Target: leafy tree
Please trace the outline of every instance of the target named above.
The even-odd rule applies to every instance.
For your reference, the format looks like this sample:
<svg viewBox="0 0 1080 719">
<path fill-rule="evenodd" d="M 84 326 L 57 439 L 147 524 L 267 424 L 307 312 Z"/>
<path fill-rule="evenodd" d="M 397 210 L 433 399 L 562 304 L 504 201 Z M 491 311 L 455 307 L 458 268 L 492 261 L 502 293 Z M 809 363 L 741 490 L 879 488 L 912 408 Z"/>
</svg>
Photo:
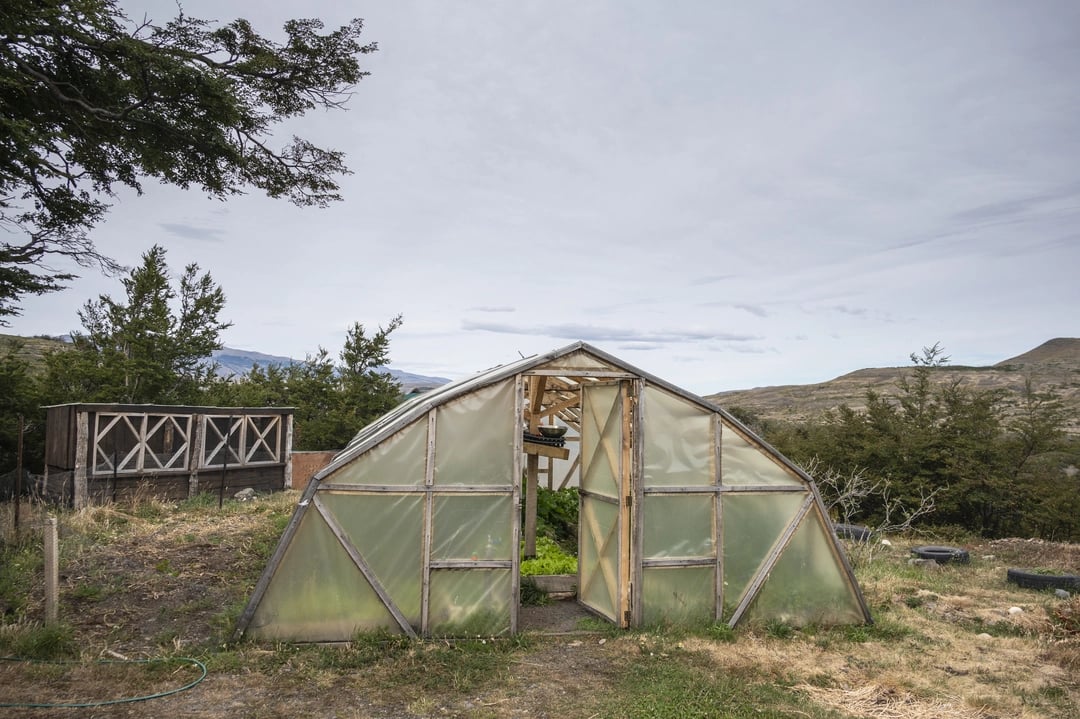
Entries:
<svg viewBox="0 0 1080 719">
<path fill-rule="evenodd" d="M 156 245 L 143 255 L 143 263 L 122 280 L 126 297 L 122 302 L 105 295 L 86 303 L 79 313 L 85 332 L 72 334 L 73 348 L 57 351 L 46 357 L 47 385 L 57 401 L 182 404 L 195 401 L 214 370 L 207 361 L 220 345 L 220 332 L 232 325 L 217 318 L 225 305 L 225 295 L 208 273 L 199 275 L 199 265 L 189 263 L 180 277 L 178 290 L 171 285 L 164 249 Z"/>
<path fill-rule="evenodd" d="M 394 407 L 401 400 L 401 386 L 383 369 L 389 362 L 389 335 L 402 324 L 400 314 L 369 337 L 361 323 L 354 323 L 347 331 L 340 365 L 335 364 L 327 350 L 323 348 L 303 361 L 285 365 L 257 366 L 240 378 L 220 379 L 210 384 L 205 395 L 205 402 L 226 406 L 291 406 L 295 408 L 293 447 L 299 450 L 341 449 L 364 426 Z"/>
<path fill-rule="evenodd" d="M 324 205 L 339 198 L 335 176 L 348 172 L 341 154 L 296 137 L 281 148 L 271 146 L 271 131 L 278 123 L 317 108 L 341 108 L 352 86 L 368 73 L 360 71 L 359 56 L 377 50 L 375 43 L 360 45 L 361 19 L 327 33 L 318 19 L 299 19 L 286 22 L 283 43 L 260 36 L 243 18 L 220 26 L 182 14 L 162 25 L 129 20 L 113 0 L 11 0 L 0 11 L 0 226 L 9 238 L 0 244 L 0 324 L 19 311 L 19 297 L 58 290 L 73 275 L 50 268 L 50 259 L 62 257 L 117 273 L 121 268 L 97 250 L 88 233 L 108 211 L 106 201 L 117 185 L 140 191 L 142 179 L 151 178 L 183 188 L 195 186 L 221 199 L 253 187 L 301 205 Z"/>
<path fill-rule="evenodd" d="M 1061 454 L 1065 417 L 1060 404 L 1051 394 L 1040 395 L 1032 391 L 1030 381 L 1022 399 L 1020 415 L 1007 425 L 1003 418 L 1005 397 L 998 392 L 967 387 L 945 374 L 948 359 L 937 344 L 912 357 L 913 369 L 898 382 L 895 397 L 867 390 L 864 411 L 843 406 L 825 415 L 823 421 L 775 430 L 769 437 L 780 450 L 805 466 L 818 465 L 827 476 L 856 477 L 867 486 L 889 486 L 892 499 L 907 507 L 917 507 L 926 497 L 933 496 L 935 507 L 932 522 L 959 525 L 990 537 L 1026 532 L 1069 534 L 1080 524 L 1067 518 L 1062 509 L 1073 506 L 1076 482 L 1064 472 L 1072 464 Z M 869 492 L 848 510 L 848 519 L 877 525 L 888 513 L 889 506 L 879 493 Z M 1059 460 L 1049 459 L 1058 451 Z"/>
<path fill-rule="evenodd" d="M 23 465 L 26 470 L 40 471 L 44 452 L 44 433 L 43 414 L 39 410 L 39 385 L 31 373 L 29 363 L 17 354 L 21 344 L 9 340 L 0 351 L 0 473 L 10 472 L 17 466 L 20 417 L 23 427 Z M 0 499 L 6 492 L 13 491 L 14 486 L 4 487 L 0 480 Z"/>
<path fill-rule="evenodd" d="M 364 326 L 357 322 L 347 330 L 345 343 L 340 356 L 342 363 L 340 367 L 341 398 L 342 402 L 341 411 L 348 436 L 344 437 L 345 443 L 361 428 L 387 411 L 398 403 L 401 397 L 401 385 L 384 370 L 390 360 L 389 349 L 389 335 L 402 325 L 402 318 L 400 314 L 392 318 L 385 328 L 381 327 L 370 337 L 366 336 Z"/>
</svg>

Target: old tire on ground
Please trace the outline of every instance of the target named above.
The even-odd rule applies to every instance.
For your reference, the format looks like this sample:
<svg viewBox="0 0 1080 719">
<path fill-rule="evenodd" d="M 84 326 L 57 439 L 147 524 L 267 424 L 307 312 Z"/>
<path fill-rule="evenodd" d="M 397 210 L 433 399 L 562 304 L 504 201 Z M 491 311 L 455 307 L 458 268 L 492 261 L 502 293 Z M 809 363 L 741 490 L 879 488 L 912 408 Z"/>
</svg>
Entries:
<svg viewBox="0 0 1080 719">
<path fill-rule="evenodd" d="M 850 524 L 834 524 L 834 530 L 837 537 L 849 539 L 860 542 L 864 542 L 869 541 L 871 534 L 871 530 L 865 526 Z"/>
<path fill-rule="evenodd" d="M 965 550 L 960 548 L 945 546 L 922 546 L 911 549 L 911 553 L 917 557 L 923 559 L 931 559 L 940 564 L 954 563 L 965 564 L 969 563 L 970 559 L 969 553 Z"/>
<path fill-rule="evenodd" d="M 1014 583 L 1021 587 L 1036 589 L 1049 589 L 1054 588 L 1070 590 L 1080 589 L 1080 576 L 1072 575 L 1044 574 L 1013 568 L 1009 568 L 1007 572 L 1006 581 Z"/>
</svg>

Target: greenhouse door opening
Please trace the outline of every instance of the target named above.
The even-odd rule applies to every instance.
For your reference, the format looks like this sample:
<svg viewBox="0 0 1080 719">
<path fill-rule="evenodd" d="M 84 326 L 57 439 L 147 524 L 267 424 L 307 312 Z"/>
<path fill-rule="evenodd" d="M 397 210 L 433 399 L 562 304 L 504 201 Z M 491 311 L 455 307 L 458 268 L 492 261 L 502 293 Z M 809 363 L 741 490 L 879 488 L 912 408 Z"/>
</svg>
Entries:
<svg viewBox="0 0 1080 719">
<path fill-rule="evenodd" d="M 631 616 L 631 524 L 630 509 L 632 462 L 630 421 L 631 415 L 631 383 L 625 380 L 611 383 L 596 383 L 582 387 L 581 408 L 581 450 L 579 532 L 579 603 L 624 628 L 630 626 Z"/>
</svg>

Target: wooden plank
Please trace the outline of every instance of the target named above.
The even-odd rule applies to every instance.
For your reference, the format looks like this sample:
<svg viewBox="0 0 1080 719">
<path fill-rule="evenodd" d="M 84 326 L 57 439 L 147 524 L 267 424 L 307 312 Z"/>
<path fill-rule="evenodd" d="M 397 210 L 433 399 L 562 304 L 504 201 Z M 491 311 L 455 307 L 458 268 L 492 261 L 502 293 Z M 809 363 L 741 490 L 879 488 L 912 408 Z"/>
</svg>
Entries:
<svg viewBox="0 0 1080 719">
<path fill-rule="evenodd" d="M 403 632 L 413 639 L 417 638 L 415 631 L 390 597 L 355 545 L 350 541 L 345 532 L 331 512 L 316 494 L 312 499 L 314 507 L 330 529 L 355 566 L 359 569 L 380 600 L 396 621 Z"/>
<path fill-rule="evenodd" d="M 629 560 L 631 564 L 631 592 L 630 597 L 632 626 L 642 626 L 644 619 L 643 593 L 644 521 L 645 510 L 644 497 L 644 442 L 645 430 L 644 419 L 645 403 L 644 381 L 637 379 L 632 381 L 633 418 L 632 422 L 633 432 L 632 444 L 633 452 L 633 463 L 631 467 L 631 484 L 634 496 L 631 516 L 632 543 L 630 549 Z"/>
<path fill-rule="evenodd" d="M 525 509 L 524 546 L 524 555 L 526 559 L 532 559 L 536 557 L 537 504 L 538 500 L 538 473 L 539 457 L 537 452 L 530 452 L 527 454 L 526 473 Z"/>
<path fill-rule="evenodd" d="M 293 415 L 289 414 L 286 418 L 286 423 L 285 438 L 283 450 L 286 455 L 285 459 L 286 465 L 284 477 L 284 487 L 288 489 L 293 488 L 293 465 L 292 450 L 294 426 L 293 419 Z"/>
<path fill-rule="evenodd" d="M 525 450 L 527 454 L 524 541 L 524 554 L 526 558 L 534 558 L 536 554 L 536 537 L 539 452 L 534 447 L 545 446 L 525 441 Z M 536 376 L 530 378 L 530 396 L 528 412 L 528 432 L 537 433 L 541 417 L 542 403 L 547 377 Z M 552 446 L 550 449 L 559 449 Z"/>
<path fill-rule="evenodd" d="M 431 569 L 512 569 L 513 564 L 512 560 L 487 560 L 455 559 L 446 559 L 442 560 L 434 560 L 430 562 Z"/>
<path fill-rule="evenodd" d="M 621 416 L 619 470 L 620 497 L 619 528 L 619 612 L 620 626 L 626 628 L 630 626 L 632 619 L 631 614 L 632 558 L 636 559 L 633 550 L 633 534 L 634 524 L 632 520 L 635 489 L 633 479 L 632 437 L 633 417 L 633 402 L 630 382 L 620 382 L 618 402 Z"/>
<path fill-rule="evenodd" d="M 665 486 L 651 487 L 643 489 L 643 494 L 647 496 L 662 495 L 676 495 L 691 494 L 714 495 L 720 491 L 716 486 L 700 485 L 693 486 Z"/>
<path fill-rule="evenodd" d="M 572 594 L 577 592 L 577 579 L 576 575 L 565 574 L 567 575 L 533 575 L 527 578 L 532 580 L 536 587 L 547 594 Z"/>
<path fill-rule="evenodd" d="M 516 550 L 521 544 L 522 525 L 521 520 L 521 481 L 514 481 L 511 488 L 512 506 L 511 533 L 511 546 L 515 549 L 511 553 L 512 560 L 511 575 L 511 636 L 518 632 L 518 618 L 520 602 L 520 552 Z M 513 478 L 522 477 L 522 464 L 523 440 L 522 433 L 516 430 L 516 419 L 515 422 L 513 462 L 512 466 Z M 519 373 L 515 378 L 515 397 L 514 418 L 522 417 L 524 406 L 525 379 Z"/>
<path fill-rule="evenodd" d="M 776 492 L 781 493 L 801 493 L 807 491 L 807 485 L 797 484 L 795 485 L 724 485 L 717 490 L 722 493 L 738 493 L 742 492 L 753 493 Z"/>
<path fill-rule="evenodd" d="M 390 485 L 374 485 L 347 483 L 323 482 L 321 488 L 338 492 L 373 493 L 412 493 L 426 491 L 426 486 L 414 484 Z M 435 490 L 439 493 L 476 494 L 506 494 L 512 491 L 513 485 L 439 485 Z"/>
<path fill-rule="evenodd" d="M 533 376 L 545 376 L 579 378 L 635 379 L 639 376 L 634 373 L 622 371 L 566 368 L 568 369 L 540 369 L 528 371 L 528 375 Z"/>
<path fill-rule="evenodd" d="M 714 548 L 716 553 L 715 562 L 715 621 L 720 622 L 723 616 L 724 598 L 724 583 L 723 579 L 724 565 L 723 514 L 723 498 L 719 492 L 723 484 L 722 461 L 722 437 L 723 425 L 718 414 L 712 414 L 713 429 L 714 471 L 714 480 L 718 493 L 714 498 Z"/>
<path fill-rule="evenodd" d="M 425 465 L 425 490 L 422 545 L 421 630 L 424 635 L 428 634 L 429 620 L 433 511 L 434 498 L 433 493 L 436 452 L 437 410 L 433 408 L 427 413 L 427 439 Z"/>
<path fill-rule="evenodd" d="M 711 556 L 706 557 L 692 558 L 662 558 L 646 559 L 642 561 L 643 566 L 648 568 L 667 567 L 692 567 L 696 566 L 711 567 L 715 562 L 715 558 Z"/>
<path fill-rule="evenodd" d="M 87 464 L 90 460 L 89 455 L 93 450 L 89 440 L 89 417 L 87 412 L 78 412 L 76 422 L 76 449 L 73 486 L 73 505 L 76 510 L 85 506 L 87 502 Z"/>
<path fill-rule="evenodd" d="M 538 456 L 542 456 L 565 460 L 569 458 L 569 449 L 565 447 L 559 447 L 531 442 L 525 439 L 522 444 L 522 451 L 530 457 L 530 461 Z"/>
<path fill-rule="evenodd" d="M 552 417 L 558 415 L 559 413 L 580 403 L 580 397 L 575 395 L 564 399 L 555 403 L 550 404 L 542 409 L 542 416 L 547 417 Z"/>
<path fill-rule="evenodd" d="M 194 425 L 194 434 L 193 439 L 189 446 L 188 466 L 189 468 L 189 497 L 195 497 L 199 492 L 199 468 L 201 463 L 198 459 L 202 456 L 204 443 L 204 432 L 203 423 L 200 415 L 196 415 L 191 418 Z"/>
</svg>

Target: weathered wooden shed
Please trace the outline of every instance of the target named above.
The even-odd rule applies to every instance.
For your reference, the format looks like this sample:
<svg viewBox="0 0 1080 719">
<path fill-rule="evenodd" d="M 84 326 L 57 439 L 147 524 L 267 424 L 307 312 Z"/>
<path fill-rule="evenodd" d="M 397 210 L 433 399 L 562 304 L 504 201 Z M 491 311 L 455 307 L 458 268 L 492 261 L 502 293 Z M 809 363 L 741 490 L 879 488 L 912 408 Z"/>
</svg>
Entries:
<svg viewBox="0 0 1080 719">
<path fill-rule="evenodd" d="M 79 508 L 88 503 L 128 498 L 140 491 L 168 499 L 186 499 L 200 492 L 237 490 L 250 487 L 258 491 L 275 491 L 291 486 L 291 466 L 292 408 L 231 408 L 184 406 L 79 403 L 47 407 L 45 474 L 41 492 L 47 497 Z"/>
<path fill-rule="evenodd" d="M 271 640 L 344 641 L 360 630 L 386 629 L 412 635 L 499 635 L 518 631 L 520 542 L 530 531 L 522 523 L 520 506 L 524 498 L 529 518 L 538 457 L 564 453 L 540 440 L 536 430 L 557 420 L 579 434 L 579 481 L 578 602 L 622 628 L 659 623 L 741 622 L 745 617 L 825 624 L 869 622 L 870 613 L 812 479 L 721 408 L 588 345 L 580 343 L 493 369 L 414 397 L 366 427 L 310 483 L 238 622 L 238 634 Z"/>
</svg>

